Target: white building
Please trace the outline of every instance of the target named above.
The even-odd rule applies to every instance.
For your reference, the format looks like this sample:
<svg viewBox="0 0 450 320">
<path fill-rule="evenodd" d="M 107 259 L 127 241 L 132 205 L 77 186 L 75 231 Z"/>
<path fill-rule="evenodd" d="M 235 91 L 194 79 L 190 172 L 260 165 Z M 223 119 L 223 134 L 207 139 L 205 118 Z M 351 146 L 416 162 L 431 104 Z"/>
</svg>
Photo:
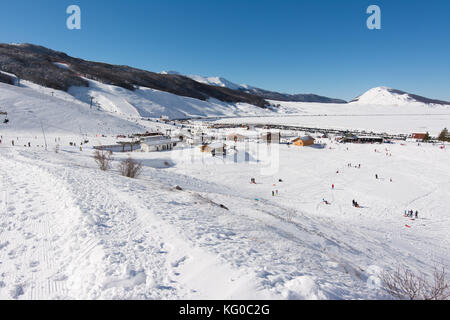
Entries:
<svg viewBox="0 0 450 320">
<path fill-rule="evenodd" d="M 146 137 L 141 139 L 141 151 L 144 152 L 161 151 L 170 150 L 174 148 L 179 141 L 171 138 L 172 137 L 160 135 L 158 136 L 154 136 Z"/>
</svg>

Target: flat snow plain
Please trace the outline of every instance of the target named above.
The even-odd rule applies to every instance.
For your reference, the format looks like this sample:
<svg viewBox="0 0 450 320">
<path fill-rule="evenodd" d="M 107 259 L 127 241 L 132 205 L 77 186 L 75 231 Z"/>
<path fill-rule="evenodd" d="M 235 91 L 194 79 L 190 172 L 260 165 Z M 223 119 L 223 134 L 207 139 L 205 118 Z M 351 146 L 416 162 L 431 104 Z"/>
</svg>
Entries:
<svg viewBox="0 0 450 320">
<path fill-rule="evenodd" d="M 450 106 L 414 104 L 408 105 L 369 105 L 356 103 L 342 104 L 331 104 L 271 101 L 273 105 L 278 105 L 277 114 L 228 118 L 217 120 L 216 123 L 245 124 L 265 124 L 295 126 L 324 129 L 356 130 L 380 133 L 399 134 L 424 133 L 428 131 L 431 135 L 436 136 L 440 133 L 442 129 L 450 126 Z"/>
</svg>

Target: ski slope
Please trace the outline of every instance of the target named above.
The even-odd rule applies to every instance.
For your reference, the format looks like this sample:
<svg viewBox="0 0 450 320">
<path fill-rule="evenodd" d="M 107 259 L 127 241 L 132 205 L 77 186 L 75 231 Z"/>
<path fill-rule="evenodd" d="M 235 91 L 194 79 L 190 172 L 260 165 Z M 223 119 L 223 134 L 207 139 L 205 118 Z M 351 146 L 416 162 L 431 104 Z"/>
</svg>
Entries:
<svg viewBox="0 0 450 320">
<path fill-rule="evenodd" d="M 30 89 L 40 94 L 44 94 L 54 98 L 56 97 L 65 101 L 91 108 L 91 97 L 92 99 L 92 109 L 102 111 L 123 118 L 159 118 L 163 116 L 173 119 L 178 119 L 219 116 L 229 116 L 266 115 L 271 114 L 270 110 L 265 109 L 245 103 L 227 103 L 211 98 L 207 101 L 181 96 L 166 92 L 143 87 L 138 87 L 133 91 L 119 87 L 84 78 L 89 83 L 89 87 L 72 87 L 66 92 L 45 87 L 39 85 L 25 80 L 20 80 L 21 88 Z M 15 93 L 13 100 L 17 100 L 20 93 L 25 96 L 33 95 L 30 90 L 26 91 L 18 91 L 7 85 L 0 83 L 5 96 L 9 96 L 8 89 Z M 68 65 L 59 63 L 57 66 L 64 69 L 71 68 Z M 17 81 L 16 75 L 1 72 L 10 76 Z M 11 99 L 4 101 L 5 106 L 10 104 Z"/>
<path fill-rule="evenodd" d="M 219 116 L 266 115 L 272 112 L 252 105 L 242 103 L 232 104 L 225 104 L 219 101 L 203 101 L 147 88 L 140 88 L 134 91 L 89 80 L 90 88 L 73 87 L 67 92 L 46 88 L 27 81 L 22 80 L 20 87 L 0 83 L 0 110 L 8 112 L 8 118 L 12 121 L 3 129 L 31 133 L 42 132 L 41 121 L 45 129 L 50 132 L 69 133 L 124 134 L 144 132 L 149 128 L 148 123 L 141 122 L 141 118 L 158 118 L 165 115 L 171 118 L 181 118 Z M 90 101 L 93 96 L 93 103 L 91 108 Z"/>
<path fill-rule="evenodd" d="M 17 133 L 34 135 L 38 133 L 42 133 L 42 125 L 46 131 L 62 134 L 84 133 L 109 134 L 116 132 L 129 133 L 142 131 L 144 128 L 136 123 L 133 119 L 128 119 L 97 110 L 96 108 L 90 109 L 89 104 L 82 103 L 71 96 L 67 93 L 42 87 L 29 83 L 23 83 L 24 87 L 17 87 L 0 83 L 0 107 L 2 111 L 8 112 L 8 117 L 10 121 L 7 125 L 3 124 L 0 128 L 1 131 L 17 132 Z"/>
<path fill-rule="evenodd" d="M 194 117 L 227 116 L 260 115 L 269 114 L 270 112 L 259 107 L 244 103 L 238 103 L 234 104 L 222 102 L 212 98 L 206 101 L 180 96 L 162 91 L 141 87 L 133 91 L 110 85 L 103 84 L 89 79 L 90 88 L 78 87 L 72 87 L 68 92 L 79 100 L 88 103 L 90 95 L 100 104 L 101 108 L 111 112 L 129 116 L 137 116 L 151 118 L 158 118 L 165 115 L 171 119 L 182 119 Z"/>
</svg>

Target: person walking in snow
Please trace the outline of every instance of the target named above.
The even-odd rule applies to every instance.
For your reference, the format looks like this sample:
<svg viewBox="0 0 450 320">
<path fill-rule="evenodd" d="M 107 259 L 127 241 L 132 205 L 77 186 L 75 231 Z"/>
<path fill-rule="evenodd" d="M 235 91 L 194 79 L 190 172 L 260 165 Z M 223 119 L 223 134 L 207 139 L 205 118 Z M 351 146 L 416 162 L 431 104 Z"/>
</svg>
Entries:
<svg viewBox="0 0 450 320">
<path fill-rule="evenodd" d="M 378 174 L 375 174 L 376 179 L 378 180 Z"/>
<path fill-rule="evenodd" d="M 416 210 L 415 214 L 415 218 L 418 219 L 418 214 L 419 214 L 417 210 Z"/>
<path fill-rule="evenodd" d="M 335 186 L 333 183 L 332 186 L 333 191 Z"/>
<path fill-rule="evenodd" d="M 12 146 L 14 146 L 14 140 L 12 140 Z"/>
</svg>

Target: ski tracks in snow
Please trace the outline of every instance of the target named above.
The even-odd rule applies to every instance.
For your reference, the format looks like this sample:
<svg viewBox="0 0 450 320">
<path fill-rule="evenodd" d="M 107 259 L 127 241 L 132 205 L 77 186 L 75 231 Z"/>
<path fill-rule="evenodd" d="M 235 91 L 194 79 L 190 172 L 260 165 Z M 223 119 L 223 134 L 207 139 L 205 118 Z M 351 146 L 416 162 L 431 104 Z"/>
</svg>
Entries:
<svg viewBox="0 0 450 320">
<path fill-rule="evenodd" d="M 56 181 L 40 169 L 20 163 L 2 154 L 1 159 L 0 173 L 2 177 L 1 190 L 3 194 L 2 209 L 0 217 L 0 297 L 8 299 L 55 299 L 67 297 L 67 276 L 62 272 L 61 267 L 68 258 L 65 248 L 69 242 L 67 236 L 72 230 L 75 216 L 64 200 L 67 191 Z"/>
</svg>

